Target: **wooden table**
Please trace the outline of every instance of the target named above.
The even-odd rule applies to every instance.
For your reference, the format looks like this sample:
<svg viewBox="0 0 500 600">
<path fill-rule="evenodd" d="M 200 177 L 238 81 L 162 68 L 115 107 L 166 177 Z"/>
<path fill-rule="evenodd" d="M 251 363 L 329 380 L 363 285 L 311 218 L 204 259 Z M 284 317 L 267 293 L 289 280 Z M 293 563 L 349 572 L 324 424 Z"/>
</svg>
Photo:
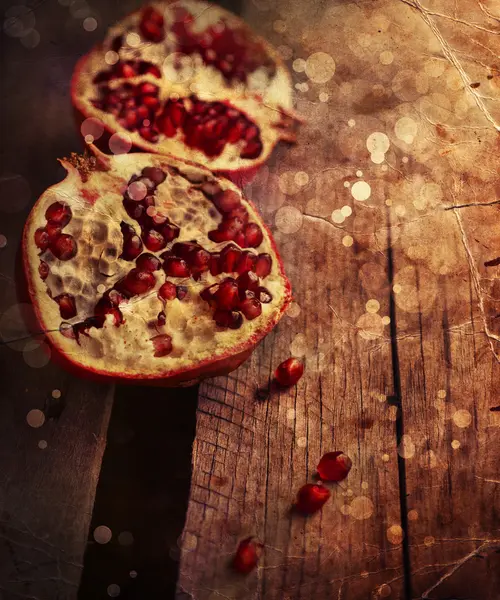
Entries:
<svg viewBox="0 0 500 600">
<path fill-rule="evenodd" d="M 0 404 L 0 596 L 1 600 L 99 598 L 172 598 L 177 575 L 177 600 L 259 599 L 450 599 L 497 600 L 500 596 L 499 437 L 500 415 L 500 191 L 498 173 L 500 142 L 500 6 L 492 0 L 405 0 L 343 1 L 255 0 L 235 9 L 276 45 L 293 68 L 298 110 L 308 118 L 294 149 L 280 148 L 247 189 L 274 231 L 294 288 L 294 304 L 279 326 L 238 371 L 184 391 L 115 389 L 75 380 L 45 361 L 35 342 L 1 346 L 2 400 Z M 77 147 L 67 95 L 69 78 L 75 57 L 102 35 L 103 27 L 138 3 L 99 6 L 98 31 L 86 32 L 65 6 L 50 2 L 34 6 L 41 41 L 36 49 L 23 48 L 17 39 L 2 37 L 5 102 L 1 117 L 9 138 L 3 152 L 0 204 L 6 246 L 0 249 L 0 329 L 3 340 L 24 335 L 16 320 L 17 245 L 29 205 L 58 176 L 54 159 Z M 355 463 L 347 480 L 332 489 L 332 499 L 320 513 L 307 519 L 289 512 L 298 487 L 312 480 L 321 454 L 340 448 Z M 254 392 L 267 384 L 276 365 L 291 354 L 305 358 L 306 374 L 295 388 L 258 400 Z M 259 568 L 246 578 L 236 576 L 227 566 L 239 539 L 255 534 L 266 546 Z"/>
</svg>

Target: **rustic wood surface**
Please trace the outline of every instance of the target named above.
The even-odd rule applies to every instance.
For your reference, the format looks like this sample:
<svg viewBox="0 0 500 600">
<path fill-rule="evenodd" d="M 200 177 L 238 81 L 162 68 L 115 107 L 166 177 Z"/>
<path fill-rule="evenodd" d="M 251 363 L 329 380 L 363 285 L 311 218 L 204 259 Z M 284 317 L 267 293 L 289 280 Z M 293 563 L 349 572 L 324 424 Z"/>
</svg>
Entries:
<svg viewBox="0 0 500 600">
<path fill-rule="evenodd" d="M 171 598 L 174 573 L 179 565 L 178 600 L 433 599 L 498 600 L 500 587 L 499 447 L 500 407 L 500 214 L 498 172 L 500 117 L 500 6 L 493 0 L 406 0 L 346 1 L 246 0 L 241 14 L 261 33 L 277 45 L 293 71 L 298 110 L 307 118 L 295 149 L 280 148 L 246 190 L 272 226 L 294 288 L 295 302 L 287 315 L 246 364 L 229 376 L 207 381 L 200 387 L 192 462 L 191 491 L 182 536 L 194 421 L 193 392 L 153 392 L 136 405 L 134 388 L 118 390 L 101 471 L 113 389 L 70 378 L 45 359 L 43 345 L 26 335 L 18 310 L 29 311 L 17 286 L 17 245 L 29 206 L 40 192 L 59 177 L 54 159 L 79 147 L 69 106 L 68 82 L 76 57 L 101 37 L 105 27 L 140 2 L 99 3 L 98 30 L 87 33 L 67 6 L 53 1 L 33 3 L 41 42 L 34 49 L 2 36 L 5 97 L 0 117 L 9 142 L 3 146 L 0 198 L 0 271 L 0 379 L 0 599 L 93 600 L 119 593 L 122 598 Z M 321 513 L 307 519 L 289 511 L 299 487 L 314 478 L 317 463 L 323 452 L 340 449 L 349 454 L 355 464 L 347 480 L 332 489 L 332 497 Z M 256 397 L 256 391 L 267 386 L 276 365 L 291 354 L 305 358 L 306 372 L 296 388 Z M 246 578 L 236 576 L 228 566 L 240 538 L 255 534 L 266 546 L 259 568 Z M 110 527 L 111 543 L 98 545 L 93 534 L 98 526 Z M 171 419 L 166 406 L 184 405 Z M 43 99 L 44 118 L 34 118 Z"/>
<path fill-rule="evenodd" d="M 247 190 L 273 226 L 291 279 L 297 305 L 245 366 L 231 376 L 202 384 L 193 465 L 193 479 L 180 572 L 179 599 L 254 598 L 444 598 L 497 599 L 500 593 L 500 526 L 498 489 L 499 363 L 499 295 L 500 215 L 497 154 L 500 117 L 498 97 L 499 3 L 435 1 L 431 2 L 247 2 L 245 16 L 278 46 L 294 67 L 299 109 L 308 119 L 297 148 L 280 154 Z M 356 466 L 320 514 L 308 520 L 288 512 L 297 489 L 312 478 L 322 452 L 339 449 L 349 453 Z M 256 403 L 255 388 L 266 384 L 275 366 L 291 354 L 305 357 L 307 372 L 296 388 Z M 255 535 L 266 545 L 260 568 L 245 580 L 229 574 L 227 563 L 241 537 Z"/>
</svg>

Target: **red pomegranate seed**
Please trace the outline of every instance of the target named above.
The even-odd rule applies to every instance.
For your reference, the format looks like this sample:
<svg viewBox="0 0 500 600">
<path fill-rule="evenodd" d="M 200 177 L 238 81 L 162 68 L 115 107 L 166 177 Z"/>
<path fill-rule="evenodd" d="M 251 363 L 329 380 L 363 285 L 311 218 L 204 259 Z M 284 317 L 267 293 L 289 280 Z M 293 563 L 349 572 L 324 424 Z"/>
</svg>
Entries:
<svg viewBox="0 0 500 600">
<path fill-rule="evenodd" d="M 124 63 L 117 63 L 115 70 L 116 77 L 121 78 L 129 78 L 133 77 L 137 74 L 136 73 L 134 69 L 130 64 Z"/>
<path fill-rule="evenodd" d="M 77 252 L 77 244 L 73 236 L 66 234 L 62 234 L 57 238 L 50 245 L 50 249 L 54 256 L 60 260 L 64 261 L 69 260 L 75 256 Z"/>
<path fill-rule="evenodd" d="M 171 251 L 173 255 L 184 259 L 189 260 L 190 254 L 198 248 L 200 248 L 199 244 L 195 242 L 177 242 L 172 246 Z"/>
<path fill-rule="evenodd" d="M 50 271 L 47 263 L 41 260 L 40 263 L 38 270 L 40 276 L 42 280 L 45 280 L 49 274 Z"/>
<path fill-rule="evenodd" d="M 149 230 L 143 234 L 144 243 L 147 249 L 153 252 L 157 252 L 163 249 L 167 244 L 167 243 L 162 234 L 154 230 Z"/>
<path fill-rule="evenodd" d="M 352 461 L 347 455 L 340 451 L 333 452 L 330 452 L 323 455 L 318 464 L 317 469 L 318 473 L 322 480 L 336 482 L 344 480 L 347 476 L 352 466 Z"/>
<path fill-rule="evenodd" d="M 233 567 L 238 573 L 247 574 L 251 572 L 257 565 L 261 554 L 262 544 L 254 541 L 254 538 L 250 537 L 240 542 L 233 560 Z"/>
<path fill-rule="evenodd" d="M 48 207 L 45 213 L 46 220 L 56 224 L 63 228 L 64 226 L 68 224 L 71 219 L 72 215 L 71 209 L 67 204 L 59 202 L 55 202 Z"/>
<path fill-rule="evenodd" d="M 175 136 L 177 132 L 177 128 L 170 118 L 166 117 L 159 120 L 158 125 L 165 136 L 170 138 Z"/>
<path fill-rule="evenodd" d="M 242 293 L 247 290 L 254 292 L 256 292 L 259 286 L 259 277 L 252 271 L 247 271 L 239 276 L 237 279 L 238 286 L 241 294 Z"/>
<path fill-rule="evenodd" d="M 220 254 L 218 253 L 211 253 L 210 264 L 210 273 L 213 275 L 217 275 L 221 273 L 222 271 L 220 267 Z"/>
<path fill-rule="evenodd" d="M 188 292 L 188 288 L 185 286 L 177 286 L 176 295 L 177 293 L 177 299 L 179 300 L 183 300 L 186 296 Z"/>
<path fill-rule="evenodd" d="M 60 316 L 64 319 L 69 319 L 77 315 L 75 301 L 72 295 L 66 294 L 61 294 L 53 299 L 59 304 Z"/>
<path fill-rule="evenodd" d="M 221 243 L 227 241 L 233 241 L 234 233 L 230 231 L 224 231 L 219 229 L 217 230 L 213 230 L 208 233 L 208 238 L 212 241 L 216 243 Z"/>
<path fill-rule="evenodd" d="M 264 287 L 259 287 L 257 291 L 257 296 L 260 302 L 263 303 L 270 303 L 272 300 L 272 296 L 268 290 Z"/>
<path fill-rule="evenodd" d="M 214 284 L 206 288 L 200 292 L 200 296 L 203 300 L 207 302 L 212 306 L 216 307 L 216 301 L 215 303 L 214 295 L 217 290 L 219 286 L 219 284 Z"/>
<path fill-rule="evenodd" d="M 246 225 L 244 231 L 247 246 L 255 248 L 259 246 L 263 240 L 263 236 L 261 228 L 257 224 L 252 222 Z"/>
<path fill-rule="evenodd" d="M 138 235 L 134 234 L 124 240 L 123 249 L 121 257 L 125 260 L 133 260 L 139 256 L 142 252 L 143 248 L 142 240 Z"/>
<path fill-rule="evenodd" d="M 217 325 L 223 327 L 227 327 L 233 329 L 239 329 L 243 322 L 243 318 L 240 312 L 236 311 L 226 311 L 228 310 L 217 309 L 215 312 L 213 317 Z"/>
<path fill-rule="evenodd" d="M 244 251 L 241 255 L 241 257 L 236 267 L 236 271 L 240 274 L 250 271 L 254 271 L 256 263 L 257 255 L 250 251 Z"/>
<path fill-rule="evenodd" d="M 310 515 L 320 510 L 330 497 L 330 491 L 325 486 L 316 484 L 306 484 L 298 492 L 295 506 L 297 510 L 305 515 Z"/>
<path fill-rule="evenodd" d="M 239 309 L 248 320 L 252 320 L 256 318 L 261 315 L 262 311 L 262 307 L 259 301 L 252 292 L 246 291 L 244 295 L 244 299 L 240 301 Z"/>
<path fill-rule="evenodd" d="M 48 222 L 45 228 L 49 238 L 49 240 L 51 243 L 61 234 L 62 228 L 59 224 Z"/>
<path fill-rule="evenodd" d="M 244 233 L 241 231 L 234 236 L 233 241 L 241 247 L 245 247 L 246 245 L 246 239 Z"/>
<path fill-rule="evenodd" d="M 164 265 L 164 269 L 167 275 L 174 277 L 190 277 L 190 270 L 185 260 L 180 258 L 174 257 L 170 257 L 166 259 Z"/>
<path fill-rule="evenodd" d="M 176 285 L 171 282 L 167 281 L 158 289 L 158 296 L 163 300 L 173 300 L 177 296 Z"/>
<path fill-rule="evenodd" d="M 149 82 L 144 82 L 138 86 L 138 93 L 142 95 L 153 95 L 158 94 L 159 90 L 159 88 L 155 85 Z"/>
<path fill-rule="evenodd" d="M 271 271 L 272 265 L 272 259 L 270 255 L 266 253 L 262 253 L 264 254 L 259 254 L 255 266 L 255 272 L 259 277 L 263 278 L 269 275 Z"/>
<path fill-rule="evenodd" d="M 161 261 L 155 256 L 151 254 L 147 253 L 142 253 L 136 261 L 136 265 L 139 269 L 144 271 L 153 272 L 159 270 L 161 266 Z"/>
<path fill-rule="evenodd" d="M 142 171 L 142 175 L 148 178 L 152 181 L 157 185 L 158 185 L 164 182 L 167 176 L 167 174 L 161 168 L 155 167 L 145 167 Z"/>
<path fill-rule="evenodd" d="M 158 78 L 161 78 L 161 70 L 155 65 L 149 64 L 146 68 L 144 72 L 146 74 L 150 74 Z"/>
<path fill-rule="evenodd" d="M 138 121 L 142 122 L 145 119 L 149 117 L 149 110 L 146 105 L 141 105 L 137 107 L 136 112 L 137 117 Z"/>
<path fill-rule="evenodd" d="M 218 193 L 213 197 L 213 201 L 215 205 L 221 212 L 226 213 L 234 209 L 235 209 L 241 205 L 241 199 L 238 193 L 232 190 L 224 190 Z"/>
<path fill-rule="evenodd" d="M 189 261 L 191 265 L 195 267 L 199 271 L 205 271 L 209 269 L 209 266 L 211 257 L 210 253 L 202 248 L 193 251 L 189 257 Z"/>
<path fill-rule="evenodd" d="M 303 364 L 297 358 L 289 358 L 280 364 L 277 368 L 274 375 L 276 380 L 280 385 L 288 387 L 296 384 L 303 374 L 304 368 Z"/>
<path fill-rule="evenodd" d="M 131 200 L 123 200 L 123 205 L 128 215 L 135 220 L 139 221 L 144 214 L 145 210 L 144 206 L 138 202 Z"/>
<path fill-rule="evenodd" d="M 136 295 L 143 294 L 151 290 L 154 286 L 156 281 L 155 276 L 151 273 L 134 268 L 126 276 L 122 283 L 124 291 L 132 295 Z"/>
<path fill-rule="evenodd" d="M 96 305 L 94 312 L 95 316 L 102 317 L 102 324 L 104 324 L 105 317 L 109 314 L 112 315 L 114 323 L 117 326 L 123 322 L 123 316 L 121 312 L 118 308 L 114 307 L 112 302 L 106 298 L 101 298 Z"/>
<path fill-rule="evenodd" d="M 231 239 L 234 239 L 234 236 L 244 228 L 245 224 L 239 217 L 233 217 L 223 221 L 219 226 L 219 230 L 231 233 Z"/>
<path fill-rule="evenodd" d="M 171 353 L 172 349 L 172 338 L 167 334 L 162 334 L 150 339 L 153 343 L 155 352 L 154 353 L 154 357 L 162 357 L 166 356 Z"/>
<path fill-rule="evenodd" d="M 228 134 L 227 139 L 228 143 L 233 143 L 233 144 L 237 142 L 241 139 L 244 132 L 246 128 L 246 123 L 244 119 L 240 119 L 234 123 L 231 127 Z"/>
<path fill-rule="evenodd" d="M 163 226 L 161 230 L 161 232 L 166 242 L 168 243 L 179 236 L 180 230 L 178 226 L 172 224 L 168 224 L 164 226 Z"/>
<path fill-rule="evenodd" d="M 49 244 L 49 238 L 48 234 L 44 228 L 40 228 L 35 231 L 34 237 L 35 243 L 37 247 L 44 251 L 48 248 Z"/>
<path fill-rule="evenodd" d="M 162 15 L 151 7 L 147 7 L 143 13 L 139 28 L 143 37 L 147 40 L 156 43 L 162 41 L 164 37 L 163 24 L 164 26 L 164 20 Z"/>
<path fill-rule="evenodd" d="M 234 272 L 239 261 L 241 256 L 241 251 L 238 247 L 233 244 L 229 244 L 223 248 L 220 254 L 219 264 L 220 268 L 220 272 L 224 272 L 229 273 Z"/>
<path fill-rule="evenodd" d="M 239 302 L 238 291 L 238 285 L 235 280 L 231 278 L 226 278 L 219 286 L 219 288 L 214 295 L 215 300 L 219 308 L 225 310 L 230 310 L 237 307 Z"/>
<path fill-rule="evenodd" d="M 156 143 L 159 139 L 159 135 L 157 131 L 148 127 L 142 127 L 138 130 L 141 137 L 142 137 L 146 140 L 152 143 Z"/>
<path fill-rule="evenodd" d="M 166 315 L 164 311 L 162 311 L 158 314 L 157 321 L 158 325 L 161 326 L 165 325 L 166 321 Z"/>
<path fill-rule="evenodd" d="M 122 303 L 127 301 L 126 297 L 122 295 L 119 291 L 115 289 L 111 289 L 108 294 L 109 301 L 110 301 L 112 305 L 117 307 L 118 306 Z"/>
<path fill-rule="evenodd" d="M 247 209 L 242 205 L 239 206 L 229 211 L 225 216 L 229 219 L 235 217 L 237 217 L 242 220 L 245 224 L 248 222 L 249 216 Z"/>
</svg>

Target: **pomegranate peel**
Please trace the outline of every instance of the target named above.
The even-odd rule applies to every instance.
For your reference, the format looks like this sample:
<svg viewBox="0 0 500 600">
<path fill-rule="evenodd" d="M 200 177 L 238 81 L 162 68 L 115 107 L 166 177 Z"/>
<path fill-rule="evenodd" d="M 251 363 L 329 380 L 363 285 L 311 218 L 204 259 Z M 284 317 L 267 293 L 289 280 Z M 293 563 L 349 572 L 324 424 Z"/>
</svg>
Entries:
<svg viewBox="0 0 500 600">
<path fill-rule="evenodd" d="M 246 359 L 261 339 L 276 325 L 290 301 L 291 293 L 274 240 L 255 208 L 230 181 L 213 175 L 207 168 L 166 156 L 138 153 L 106 157 L 91 146 L 95 156 L 86 158 L 75 156 L 61 161 L 68 173 L 65 179 L 42 194 L 29 215 L 23 235 L 23 256 L 29 291 L 39 323 L 55 353 L 68 368 L 104 380 L 148 382 L 168 386 L 192 384 L 205 377 L 230 372 Z M 249 219 L 261 232 L 263 240 L 257 248 L 240 247 L 235 241 L 218 243 L 211 241 L 208 234 L 227 218 L 227 214 L 217 209 L 211 197 L 228 192 L 237 196 Z M 247 300 L 255 293 L 238 286 L 238 265 L 256 265 L 260 255 L 270 268 L 268 275 L 246 277 L 253 287 L 259 284 L 259 304 Z M 177 234 L 160 249 L 149 249 L 143 242 L 147 232 L 162 230 L 167 224 Z M 59 220 L 59 229 L 48 244 L 45 236 L 39 234 L 55 221 L 47 220 L 46 214 Z M 234 280 L 229 296 L 212 294 L 228 279 Z M 57 249 L 61 239 L 71 247 L 77 250 L 61 254 Z M 188 265 L 183 271 L 170 271 L 173 262 Z M 129 202 L 145 209 L 130 216 Z M 246 253 L 251 253 L 255 259 L 247 264 Z M 214 260 L 217 268 L 214 276 L 211 266 Z"/>
<path fill-rule="evenodd" d="M 214 171 L 231 175 L 252 172 L 268 158 L 275 145 L 281 140 L 290 143 L 295 141 L 294 127 L 301 120 L 292 109 L 292 85 L 290 76 L 278 52 L 268 43 L 256 34 L 238 17 L 218 6 L 199 1 L 181 0 L 177 2 L 155 2 L 127 16 L 110 28 L 103 42 L 80 60 L 75 69 L 71 83 L 72 102 L 81 120 L 98 118 L 108 133 L 125 134 L 133 145 L 145 151 L 173 155 L 205 165 Z"/>
</svg>

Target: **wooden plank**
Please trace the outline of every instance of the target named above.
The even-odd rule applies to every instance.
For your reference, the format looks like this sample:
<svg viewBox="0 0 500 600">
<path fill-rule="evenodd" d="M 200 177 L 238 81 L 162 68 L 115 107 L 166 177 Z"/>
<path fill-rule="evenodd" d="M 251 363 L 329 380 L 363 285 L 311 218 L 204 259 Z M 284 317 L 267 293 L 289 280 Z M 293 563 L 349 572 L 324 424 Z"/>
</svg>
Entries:
<svg viewBox="0 0 500 600">
<path fill-rule="evenodd" d="M 498 125 L 498 82 L 492 78 L 493 64 L 500 46 L 495 33 L 499 24 L 485 4 L 465 2 L 450 3 L 437 1 L 425 8 L 416 2 L 418 15 L 437 41 L 432 64 L 424 63 L 434 75 L 427 92 L 427 99 L 438 93 L 440 108 L 420 101 L 421 112 L 412 114 L 417 134 L 407 151 L 410 165 L 418 158 L 418 148 L 427 145 L 426 158 L 418 173 L 405 169 L 406 180 L 393 191 L 407 211 L 401 218 L 391 209 L 391 222 L 399 225 L 400 236 L 394 244 L 394 296 L 397 309 L 397 330 L 405 430 L 399 451 L 406 465 L 410 549 L 413 598 L 446 598 L 497 599 L 500 588 L 500 546 L 498 482 L 498 413 L 490 411 L 499 403 L 500 357 L 500 271 L 494 260 L 500 255 L 500 213 L 498 201 Z M 404 185 L 411 193 L 403 194 Z"/>
<path fill-rule="evenodd" d="M 197 600 L 224 598 L 369 598 L 390 581 L 395 595 L 403 589 L 402 551 L 387 538 L 387 529 L 401 521 L 395 431 L 396 408 L 386 400 L 394 395 L 391 353 L 387 325 L 389 291 L 384 241 L 367 233 L 354 247 L 345 226 L 330 220 L 331 211 L 353 206 L 353 197 L 343 181 L 356 181 L 357 160 L 338 160 L 328 132 L 346 126 L 354 111 L 350 101 L 338 112 L 299 97 L 299 109 L 310 120 L 301 133 L 300 145 L 290 151 L 280 151 L 247 190 L 273 228 L 293 286 L 296 306 L 245 365 L 229 377 L 202 384 L 193 462 L 192 489 L 185 530 L 178 594 L 180 598 L 191 596 Z M 341 448 L 351 456 L 355 465 L 346 483 L 333 488 L 332 500 L 319 515 L 307 520 L 289 512 L 298 488 L 312 479 L 321 453 Z M 323 51 L 339 57 L 339 40 L 327 35 L 328 29 L 321 24 L 322 4 L 309 2 L 307 23 L 297 3 L 288 4 L 285 11 L 260 13 L 247 2 L 245 16 L 268 37 L 279 44 L 272 22 L 285 19 L 287 46 L 316 30 Z M 296 389 L 272 394 L 268 400 L 255 400 L 256 389 L 267 384 L 276 365 L 292 353 L 306 359 L 306 372 Z M 265 543 L 265 554 L 257 571 L 246 579 L 233 575 L 228 565 L 239 540 L 253 534 Z M 361 212 L 354 225 L 370 228 L 371 212 Z M 293 57 L 308 56 L 313 50 L 299 47 Z M 337 90 L 342 80 L 331 80 Z M 381 304 L 373 304 L 374 293 Z"/>
</svg>

